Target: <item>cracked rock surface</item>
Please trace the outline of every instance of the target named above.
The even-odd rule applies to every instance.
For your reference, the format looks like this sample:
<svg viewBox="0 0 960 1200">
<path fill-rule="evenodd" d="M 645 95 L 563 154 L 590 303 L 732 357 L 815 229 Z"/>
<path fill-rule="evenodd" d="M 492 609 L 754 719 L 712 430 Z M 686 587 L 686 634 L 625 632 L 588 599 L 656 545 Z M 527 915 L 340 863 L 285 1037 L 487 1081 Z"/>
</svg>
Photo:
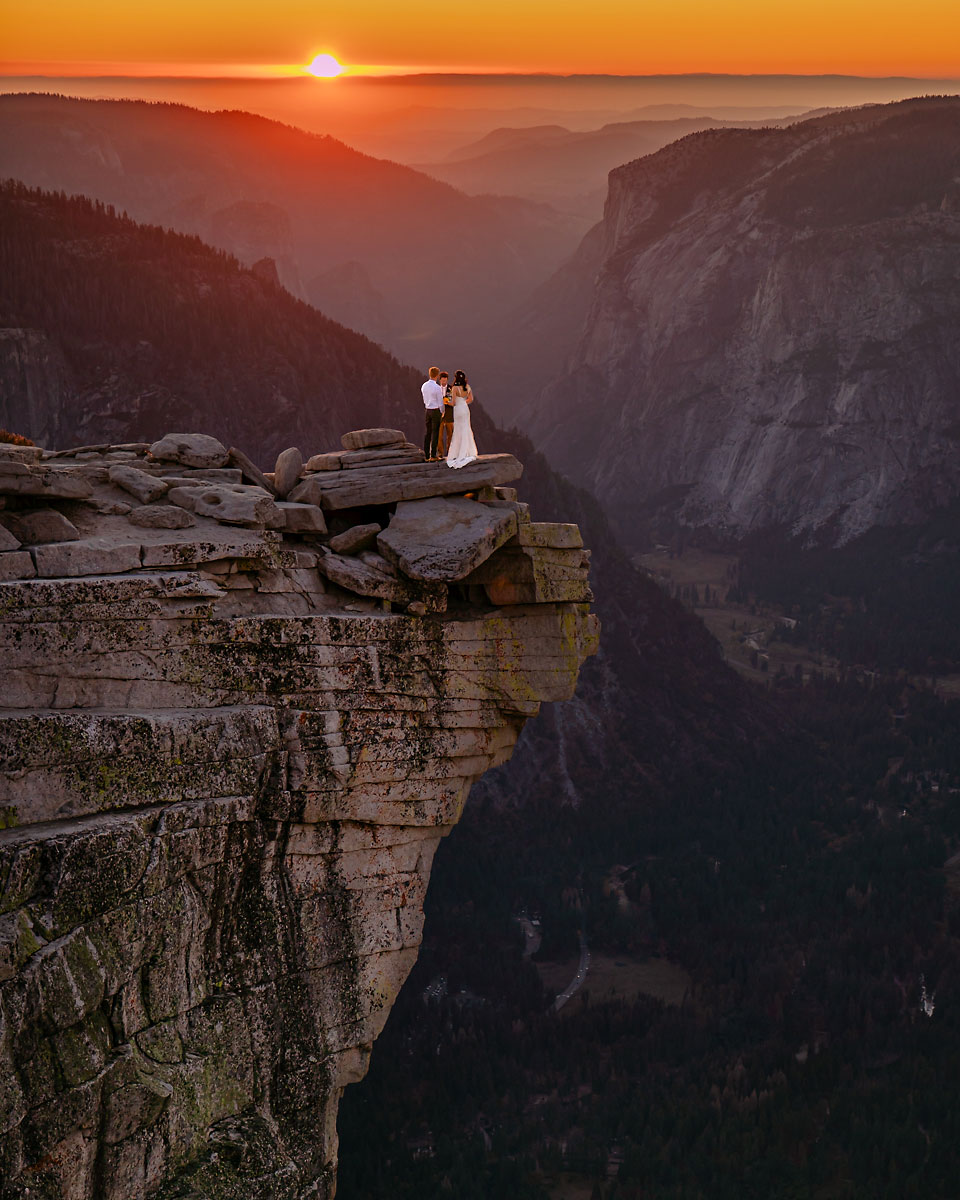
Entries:
<svg viewBox="0 0 960 1200">
<path fill-rule="evenodd" d="M 597 648 L 585 557 L 575 526 L 535 523 L 500 481 L 520 474 L 499 455 L 472 493 L 433 503 L 489 505 L 496 525 L 508 511 L 517 531 L 484 552 L 472 547 L 467 579 L 412 579 L 368 549 L 337 555 L 322 519 L 276 529 L 275 504 L 254 480 L 245 525 L 224 522 L 197 504 L 190 528 L 167 528 L 171 492 L 194 485 L 242 497 L 244 467 L 209 466 L 223 456 L 196 435 L 172 435 L 161 442 L 182 456 L 176 467 L 140 448 L 89 447 L 66 453 L 0 448 L 0 517 L 20 531 L 0 541 L 0 1197 L 4 1200 L 101 1200 L 331 1197 L 335 1186 L 337 1102 L 344 1086 L 362 1077 L 375 1039 L 417 954 L 432 854 L 459 816 L 473 781 L 510 756 L 521 727 L 542 703 L 571 696 L 582 660 Z M 350 476 L 372 475 L 357 507 L 337 509 L 337 532 L 375 523 L 386 531 L 401 499 L 367 466 Z M 66 542 L 20 542 L 32 511 L 58 512 L 78 536 Z M 122 512 L 137 495 L 110 478 L 117 462 L 170 484 L 156 499 Z M 373 442 L 358 430 L 350 440 L 374 455 Z M 421 464 L 445 486 L 442 464 Z"/>
</svg>

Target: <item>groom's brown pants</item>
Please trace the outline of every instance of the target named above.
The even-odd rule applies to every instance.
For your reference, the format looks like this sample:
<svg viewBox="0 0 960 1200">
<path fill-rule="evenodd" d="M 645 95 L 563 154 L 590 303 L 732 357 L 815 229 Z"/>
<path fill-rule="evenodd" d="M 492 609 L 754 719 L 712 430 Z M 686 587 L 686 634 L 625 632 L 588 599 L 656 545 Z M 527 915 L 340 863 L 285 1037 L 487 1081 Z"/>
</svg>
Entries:
<svg viewBox="0 0 960 1200">
<path fill-rule="evenodd" d="M 436 458 L 442 413 L 441 409 L 425 409 L 425 423 L 424 454 L 427 459 Z"/>
</svg>

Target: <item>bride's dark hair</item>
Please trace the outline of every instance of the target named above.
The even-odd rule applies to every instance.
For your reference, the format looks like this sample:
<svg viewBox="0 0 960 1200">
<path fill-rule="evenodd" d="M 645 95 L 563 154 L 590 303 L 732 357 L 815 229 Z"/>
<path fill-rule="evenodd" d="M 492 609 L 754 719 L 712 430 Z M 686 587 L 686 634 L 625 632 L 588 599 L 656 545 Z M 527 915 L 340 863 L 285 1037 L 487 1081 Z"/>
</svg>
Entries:
<svg viewBox="0 0 960 1200">
<path fill-rule="evenodd" d="M 454 385 L 463 387 L 467 386 L 467 379 L 463 370 L 457 370 L 455 374 Z"/>
</svg>

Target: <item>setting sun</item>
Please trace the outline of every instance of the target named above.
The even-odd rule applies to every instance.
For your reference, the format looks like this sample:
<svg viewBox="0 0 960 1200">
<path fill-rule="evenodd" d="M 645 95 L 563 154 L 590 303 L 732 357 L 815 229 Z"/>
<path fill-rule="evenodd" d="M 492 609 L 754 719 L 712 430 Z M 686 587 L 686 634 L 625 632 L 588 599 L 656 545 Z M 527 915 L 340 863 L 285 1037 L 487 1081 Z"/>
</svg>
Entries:
<svg viewBox="0 0 960 1200">
<path fill-rule="evenodd" d="M 316 56 L 308 66 L 307 71 L 317 77 L 332 78 L 340 75 L 344 69 L 334 56 L 328 53 L 324 53 Z"/>
</svg>

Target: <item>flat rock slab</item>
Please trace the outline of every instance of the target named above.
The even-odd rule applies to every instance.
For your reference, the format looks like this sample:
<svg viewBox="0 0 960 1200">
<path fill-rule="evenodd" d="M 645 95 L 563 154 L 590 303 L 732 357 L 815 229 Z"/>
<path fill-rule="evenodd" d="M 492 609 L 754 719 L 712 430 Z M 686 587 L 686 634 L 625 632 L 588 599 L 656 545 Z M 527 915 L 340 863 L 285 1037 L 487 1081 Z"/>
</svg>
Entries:
<svg viewBox="0 0 960 1200">
<path fill-rule="evenodd" d="M 273 568 L 283 565 L 283 553 L 279 544 L 280 535 L 269 535 L 277 539 L 275 543 L 268 540 L 268 534 L 252 535 L 251 531 L 227 526 L 213 526 L 209 533 L 170 531 L 162 542 L 150 539 L 150 531 L 143 531 L 142 562 L 144 567 L 170 567 L 182 569 L 220 560 L 246 560 L 250 569 L 255 569 L 255 564 L 262 563 Z"/>
<path fill-rule="evenodd" d="M 289 495 L 290 500 L 318 504 L 327 511 L 366 505 L 376 505 L 443 495 L 454 495 L 476 490 L 484 486 L 496 486 L 511 482 L 521 476 L 523 469 L 518 460 L 511 454 L 481 455 L 476 461 L 461 469 L 452 470 L 443 463 L 426 463 L 322 472 L 304 479 Z"/>
<path fill-rule="evenodd" d="M 37 575 L 43 578 L 57 578 L 88 575 L 114 574 L 140 569 L 140 543 L 108 537 L 94 537 L 80 541 L 38 546 L 34 552 Z"/>
<path fill-rule="evenodd" d="M 196 519 L 192 513 L 183 508 L 172 505 L 148 505 L 132 510 L 127 516 L 128 521 L 135 526 L 142 528 L 167 529 L 180 529 L 193 527 L 196 523 Z"/>
<path fill-rule="evenodd" d="M 185 468 L 182 464 L 178 466 L 165 462 L 139 462 L 138 469 L 159 477 L 170 486 L 174 486 L 176 481 L 188 479 L 192 482 L 204 482 L 234 484 L 241 484 L 243 480 L 243 472 L 238 467 L 210 468 Z"/>
<path fill-rule="evenodd" d="M 9 460 L 24 463 L 37 462 L 44 452 L 41 446 L 18 446 L 8 443 L 0 443 L 0 461 Z"/>
<path fill-rule="evenodd" d="M 356 469 L 365 467 L 425 462 L 425 458 L 422 449 L 411 444 L 403 444 L 393 447 L 374 448 L 356 451 L 342 451 L 339 455 L 339 464 L 342 469 Z"/>
<path fill-rule="evenodd" d="M 208 435 L 197 433 L 170 433 L 150 445 L 150 454 L 156 459 L 171 461 L 198 468 L 219 468 L 224 466 L 228 458 L 228 450 L 218 440 Z"/>
<path fill-rule="evenodd" d="M 31 554 L 27 551 L 10 551 L 0 555 L 0 581 L 7 581 L 33 577 L 37 574 Z"/>
<path fill-rule="evenodd" d="M 32 470 L 24 464 L 12 460 L 0 462 L 0 493 L 37 496 L 51 498 L 84 499 L 92 495 L 92 484 L 88 479 L 67 469 L 54 467 L 50 468 L 39 467 Z"/>
<path fill-rule="evenodd" d="M 376 539 L 380 552 L 410 578 L 422 581 L 451 582 L 465 578 L 517 532 L 517 514 L 458 497 L 436 497 L 399 503 L 388 527 Z"/>
<path fill-rule="evenodd" d="M 242 473 L 243 478 L 275 495 L 275 488 L 258 466 L 241 450 L 235 447 L 231 447 L 228 452 L 228 461 L 234 467 L 238 468 Z"/>
<path fill-rule="evenodd" d="M 341 470 L 341 458 L 347 451 L 334 451 L 316 454 L 309 458 L 305 466 L 307 472 Z"/>
<path fill-rule="evenodd" d="M 151 474 L 134 467 L 125 465 L 116 465 L 109 468 L 108 475 L 110 482 L 121 488 L 145 504 L 158 499 L 166 493 L 169 485 Z"/>
<path fill-rule="evenodd" d="M 170 487 L 192 487 L 209 485 L 224 486 L 232 488 L 241 487 L 259 487 L 259 485 L 245 484 L 242 478 L 242 473 L 238 470 L 227 469 L 219 470 L 198 470 L 173 474 L 166 467 L 166 472 L 160 478 Z M 273 490 L 269 489 L 262 489 L 268 496 L 273 496 Z"/>
<path fill-rule="evenodd" d="M 425 612 L 442 612 L 446 610 L 447 588 L 443 584 L 415 582 L 393 578 L 355 558 L 342 556 L 334 553 L 327 553 L 318 559 L 317 570 L 328 579 L 339 586 L 358 595 L 402 604 L 421 603 Z"/>
<path fill-rule="evenodd" d="M 345 450 L 359 450 L 371 447 L 385 446 L 406 443 L 406 434 L 399 430 L 383 428 L 372 428 L 362 430 L 350 431 L 342 436 L 341 443 Z"/>
<path fill-rule="evenodd" d="M 0 524 L 0 552 L 16 550 L 20 547 L 21 543 L 6 527 Z"/>
</svg>

